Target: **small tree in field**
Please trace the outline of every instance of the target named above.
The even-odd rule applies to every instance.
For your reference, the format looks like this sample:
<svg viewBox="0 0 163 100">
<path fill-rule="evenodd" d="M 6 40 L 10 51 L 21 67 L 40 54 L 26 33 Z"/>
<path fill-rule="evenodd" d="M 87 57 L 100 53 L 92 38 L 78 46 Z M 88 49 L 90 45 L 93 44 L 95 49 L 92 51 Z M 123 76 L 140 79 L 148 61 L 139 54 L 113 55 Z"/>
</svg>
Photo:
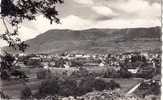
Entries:
<svg viewBox="0 0 163 100">
<path fill-rule="evenodd" d="M 32 97 L 32 92 L 30 88 L 29 87 L 25 87 L 21 92 L 21 98 L 22 100 L 26 100 L 28 97 L 28 99 Z"/>
</svg>

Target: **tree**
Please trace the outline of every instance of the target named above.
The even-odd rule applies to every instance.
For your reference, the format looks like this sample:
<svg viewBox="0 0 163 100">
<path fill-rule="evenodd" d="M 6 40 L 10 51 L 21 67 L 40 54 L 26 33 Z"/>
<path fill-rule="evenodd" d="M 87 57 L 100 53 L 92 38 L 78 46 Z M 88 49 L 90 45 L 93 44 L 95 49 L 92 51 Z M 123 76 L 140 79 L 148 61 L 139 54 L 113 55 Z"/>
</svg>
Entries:
<svg viewBox="0 0 163 100">
<path fill-rule="evenodd" d="M 17 50 L 23 51 L 29 46 L 23 42 L 25 41 L 21 41 L 20 37 L 19 39 L 18 36 L 18 25 L 24 21 L 26 19 L 30 21 L 31 20 L 36 20 L 36 17 L 40 14 L 44 15 L 47 19 L 49 19 L 51 24 L 52 24 L 54 20 L 56 23 L 60 23 L 60 21 L 58 17 L 57 18 L 58 12 L 56 9 L 56 4 L 61 3 L 63 3 L 63 0 L 1 0 L 1 11 L 0 16 L 1 14 L 1 19 L 6 29 L 5 33 L 1 33 L 1 34 L 0 38 L 6 41 L 9 45 L 9 46 L 14 48 L 15 49 L 19 49 Z M 13 29 L 12 29 L 13 31 L 11 32 L 8 27 L 7 20 L 10 26 L 11 25 Z"/>
<path fill-rule="evenodd" d="M 26 100 L 32 97 L 32 91 L 31 90 L 28 86 L 24 88 L 21 92 L 21 98 L 22 100 Z"/>
<path fill-rule="evenodd" d="M 2 79 L 9 79 L 10 75 L 9 71 L 10 73 L 13 68 L 14 67 L 10 67 L 15 65 L 13 63 L 15 59 L 11 54 L 10 54 L 6 52 L 6 54 L 5 55 L 1 57 L 1 64 L 0 71 L 1 75 L 0 75 Z"/>
<path fill-rule="evenodd" d="M 18 29 L 20 28 L 17 26 L 25 20 L 30 20 L 28 21 L 35 20 L 36 20 L 36 17 L 41 14 L 49 20 L 52 25 L 53 21 L 57 22 L 55 23 L 60 23 L 60 21 L 58 17 L 57 18 L 58 12 L 56 9 L 56 4 L 60 4 L 63 3 L 63 0 L 1 0 L 0 8 L 1 10 L 0 14 L 0 18 L 2 21 L 6 30 L 5 31 L 5 32 L 0 34 L 0 39 L 1 39 L 7 42 L 10 48 L 11 47 L 15 49 L 15 50 L 19 50 L 23 52 L 24 52 L 28 45 L 18 37 Z M 10 77 L 10 75 L 9 73 L 13 72 L 15 69 L 13 63 L 15 59 L 9 54 L 5 54 L 7 55 L 2 56 L 1 67 L 0 69 L 1 75 L 4 79 L 6 79 Z M 22 95 L 26 97 L 30 96 L 31 93 L 28 88 L 23 91 L 28 91 L 30 92 L 27 94 L 24 94 L 27 92 L 22 92 L 24 93 Z M 13 28 L 9 30 L 9 26 Z M 21 72 L 20 73 L 21 75 Z"/>
<path fill-rule="evenodd" d="M 21 79 L 25 79 L 28 78 L 26 74 L 22 71 L 17 68 L 16 64 L 17 62 L 14 56 L 13 56 L 9 53 L 6 52 L 4 56 L 1 57 L 1 61 L 0 74 L 1 79 L 6 80 L 7 80 L 11 77 L 9 76 L 14 76 Z"/>
<path fill-rule="evenodd" d="M 0 18 L 2 21 L 6 30 L 4 33 L 1 33 L 0 38 L 1 39 L 5 40 L 8 44 L 10 48 L 11 47 L 17 50 L 24 52 L 25 50 L 28 46 L 27 44 L 19 38 L 18 37 L 18 25 L 24 21 L 25 19 L 30 21 L 32 20 L 36 20 L 36 17 L 41 14 L 45 16 L 48 20 L 49 18 L 51 25 L 54 20 L 56 23 L 60 23 L 60 21 L 58 17 L 57 18 L 58 12 L 56 9 L 56 4 L 60 4 L 63 3 L 63 0 L 1 0 L 0 8 L 1 6 Z M 12 64 L 14 60 L 12 56 L 8 53 L 9 54 L 3 55 L 5 56 L 0 58 L 2 58 L 1 67 L 1 71 L 3 74 L 1 73 L 1 77 L 2 75 L 4 79 L 5 78 L 9 77 L 9 76 L 8 72 L 14 70 L 10 68 L 14 68 Z M 9 25 L 8 27 L 9 24 L 12 28 L 13 29 L 9 29 Z M 6 57 L 8 58 L 10 59 L 6 59 Z"/>
<path fill-rule="evenodd" d="M 8 95 L 6 95 L 1 89 L 0 94 L 0 98 L 2 99 L 9 100 L 10 99 Z"/>
</svg>

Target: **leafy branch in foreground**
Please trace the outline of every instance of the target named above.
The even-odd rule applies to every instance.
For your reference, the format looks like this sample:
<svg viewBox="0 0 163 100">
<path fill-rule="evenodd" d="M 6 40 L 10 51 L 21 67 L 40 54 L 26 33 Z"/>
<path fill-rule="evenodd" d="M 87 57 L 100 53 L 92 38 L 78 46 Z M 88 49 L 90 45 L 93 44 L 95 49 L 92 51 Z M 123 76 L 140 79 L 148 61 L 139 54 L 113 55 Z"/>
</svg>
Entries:
<svg viewBox="0 0 163 100">
<path fill-rule="evenodd" d="M 57 22 L 55 23 L 60 23 L 60 21 L 58 17 L 57 18 L 58 12 L 56 9 L 56 5 L 59 4 L 63 3 L 63 0 L 1 0 L 0 8 L 1 10 L 0 15 L 0 19 L 1 19 L 5 29 L 5 31 L 4 33 L 0 33 L 0 39 L 2 39 L 8 43 L 9 47 L 11 47 L 17 50 L 24 52 L 28 46 L 24 41 L 20 41 L 22 40 L 18 37 L 18 32 L 19 26 L 17 26 L 25 20 L 31 21 L 32 20 L 36 20 L 38 16 L 42 14 L 45 18 L 49 19 L 49 20 L 52 25 L 53 21 Z M 1 57 L 1 65 L 0 70 L 1 74 L 1 78 L 6 79 L 13 75 L 12 74 L 21 76 L 25 77 L 25 74 L 15 69 L 15 65 L 13 63 L 15 60 L 15 58 L 10 54 L 6 52 L 5 51 L 5 55 Z"/>
<path fill-rule="evenodd" d="M 20 38 L 18 38 L 18 25 L 24 21 L 25 20 L 30 20 L 28 21 L 35 20 L 36 20 L 36 17 L 41 14 L 49 20 L 52 25 L 53 21 L 57 22 L 55 23 L 60 23 L 60 21 L 58 17 L 57 18 L 58 12 L 56 9 L 56 4 L 60 4 L 63 3 L 63 0 L 1 0 L 1 13 L 0 11 L 1 19 L 2 21 L 6 30 L 5 33 L 1 33 L 1 34 L 0 38 L 6 41 L 9 45 L 9 46 L 24 52 L 24 50 L 28 47 L 23 41 L 22 43 Z M 11 26 L 13 31 L 11 32 L 7 25 L 9 25 Z"/>
</svg>

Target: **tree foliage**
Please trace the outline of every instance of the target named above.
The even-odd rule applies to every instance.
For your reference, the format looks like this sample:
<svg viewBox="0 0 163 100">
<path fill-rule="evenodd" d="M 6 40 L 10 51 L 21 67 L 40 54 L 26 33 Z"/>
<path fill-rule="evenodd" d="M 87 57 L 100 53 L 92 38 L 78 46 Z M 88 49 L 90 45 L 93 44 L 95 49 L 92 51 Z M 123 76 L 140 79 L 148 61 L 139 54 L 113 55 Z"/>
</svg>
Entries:
<svg viewBox="0 0 163 100">
<path fill-rule="evenodd" d="M 18 69 L 16 65 L 17 61 L 14 56 L 13 56 L 10 54 L 6 52 L 6 54 L 5 55 L 1 57 L 1 62 L 0 71 L 0 75 L 1 79 L 6 80 L 10 79 L 11 76 L 13 76 L 17 78 L 24 79 L 28 78 L 29 77 L 25 74 L 26 73 Z"/>
<path fill-rule="evenodd" d="M 56 9 L 56 4 L 64 3 L 63 2 L 63 0 L 1 0 L 1 14 L 0 12 L 1 18 L 6 29 L 5 33 L 1 33 L 1 39 L 7 41 L 10 47 L 14 47 L 14 49 L 19 49 L 17 50 L 23 51 L 29 46 L 24 43 L 25 42 L 21 42 L 20 38 L 18 38 L 18 25 L 24 21 L 25 19 L 30 21 L 31 20 L 36 20 L 36 17 L 41 14 L 48 19 L 49 19 L 51 24 L 52 24 L 54 20 L 56 23 L 60 23 L 60 21 L 58 17 L 57 18 L 58 12 Z M 8 24 L 12 26 L 13 30 L 12 32 L 10 31 L 9 30 L 7 24 L 8 26 Z"/>
<path fill-rule="evenodd" d="M 24 52 L 28 46 L 27 44 L 18 37 L 18 33 L 19 26 L 17 26 L 25 20 L 30 20 L 28 21 L 35 20 L 37 16 L 42 14 L 45 18 L 49 19 L 49 20 L 52 25 L 53 21 L 57 22 L 55 23 L 60 23 L 60 21 L 58 17 L 57 18 L 58 12 L 56 9 L 56 4 L 60 4 L 63 3 L 63 0 L 1 0 L 0 9 L 1 9 L 0 16 L 1 19 L 5 28 L 6 29 L 4 33 L 0 33 L 0 39 L 2 39 L 8 43 L 9 47 L 11 47 L 17 50 Z M 1 74 L 1 78 L 6 79 L 8 79 L 12 74 L 17 75 L 22 77 L 23 74 L 23 76 L 26 74 L 20 71 L 16 70 L 15 70 L 13 62 L 15 61 L 15 59 L 11 54 L 7 53 L 5 55 L 1 57 L 1 66 L 0 70 Z"/>
<path fill-rule="evenodd" d="M 10 71 L 14 68 L 11 66 L 15 65 L 13 63 L 15 59 L 11 54 L 7 53 L 5 55 L 1 57 L 1 63 L 0 72 L 1 74 L 0 75 L 2 79 L 8 79 L 10 77 L 10 73 L 8 72 L 12 72 Z"/>
<path fill-rule="evenodd" d="M 51 79 L 47 79 L 47 80 L 42 82 L 37 93 L 35 94 L 36 98 L 45 97 L 51 95 L 57 95 L 66 97 L 71 96 L 80 96 L 84 95 L 89 92 L 91 92 L 95 90 L 101 91 L 106 90 L 113 90 L 121 87 L 120 86 L 120 85 L 113 80 L 109 81 L 111 82 L 106 82 L 103 80 L 99 79 L 95 79 L 95 77 L 84 77 L 86 78 L 82 77 L 76 78 L 70 77 L 56 78 L 56 76 L 53 80 L 53 78 Z"/>
</svg>

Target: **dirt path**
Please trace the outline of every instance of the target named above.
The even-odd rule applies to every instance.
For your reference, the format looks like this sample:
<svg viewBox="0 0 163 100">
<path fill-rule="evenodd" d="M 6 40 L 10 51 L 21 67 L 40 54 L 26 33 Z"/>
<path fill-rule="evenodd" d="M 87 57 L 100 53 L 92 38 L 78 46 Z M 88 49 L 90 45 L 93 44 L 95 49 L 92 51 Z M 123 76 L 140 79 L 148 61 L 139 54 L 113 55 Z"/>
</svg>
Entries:
<svg viewBox="0 0 163 100">
<path fill-rule="evenodd" d="M 127 95 L 129 95 L 133 93 L 141 84 L 142 83 L 138 83 L 138 84 L 131 88 L 126 94 Z"/>
</svg>

